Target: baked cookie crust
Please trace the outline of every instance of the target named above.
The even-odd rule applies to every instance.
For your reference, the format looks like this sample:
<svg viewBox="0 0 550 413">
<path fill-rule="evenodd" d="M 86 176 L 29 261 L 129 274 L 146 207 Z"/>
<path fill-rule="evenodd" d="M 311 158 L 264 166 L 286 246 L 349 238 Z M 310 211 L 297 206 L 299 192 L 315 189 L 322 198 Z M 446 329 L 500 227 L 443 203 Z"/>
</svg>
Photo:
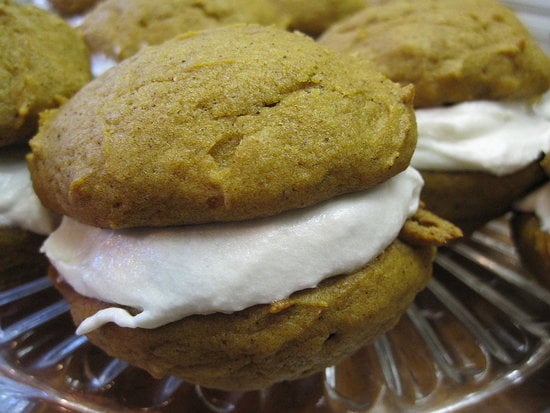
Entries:
<svg viewBox="0 0 550 413">
<path fill-rule="evenodd" d="M 384 73 L 391 79 L 402 84 L 414 84 L 416 89 L 415 107 L 430 107 L 478 99 L 518 99 L 540 95 L 550 87 L 550 59 L 538 45 L 513 12 L 495 0 L 396 0 L 372 5 L 334 25 L 322 35 L 318 42 L 340 51 L 356 54 L 371 60 Z"/>
<path fill-rule="evenodd" d="M 140 0 L 105 0 L 87 14 L 79 28 L 92 51 L 103 53 L 112 58 L 119 61 L 131 56 L 144 46 L 159 44 L 177 35 L 191 31 L 203 30 L 240 23 L 254 23 L 267 26 L 271 25 L 285 29 L 290 20 L 267 0 L 164 0 L 160 1 Z"/>
<path fill-rule="evenodd" d="M 0 40 L 0 146 L 29 138 L 37 129 L 39 112 L 45 109 L 57 107 L 78 90 L 91 79 L 88 49 L 79 34 L 59 17 L 33 6 L 23 5 L 6 0 L 0 0 L 0 23 L 1 27 Z"/>
<path fill-rule="evenodd" d="M 340 194 L 364 190 L 388 179 L 408 167 L 416 142 L 416 127 L 412 104 L 413 92 L 411 87 L 402 88 L 371 68 L 369 62 L 336 53 L 317 44 L 308 36 L 255 25 L 241 25 L 184 35 L 158 46 L 148 48 L 91 82 L 57 112 L 45 113 L 40 131 L 31 141 L 32 153 L 28 159 L 35 190 L 46 207 L 94 226 L 114 228 L 177 225 L 249 219 L 310 205 Z"/>
</svg>

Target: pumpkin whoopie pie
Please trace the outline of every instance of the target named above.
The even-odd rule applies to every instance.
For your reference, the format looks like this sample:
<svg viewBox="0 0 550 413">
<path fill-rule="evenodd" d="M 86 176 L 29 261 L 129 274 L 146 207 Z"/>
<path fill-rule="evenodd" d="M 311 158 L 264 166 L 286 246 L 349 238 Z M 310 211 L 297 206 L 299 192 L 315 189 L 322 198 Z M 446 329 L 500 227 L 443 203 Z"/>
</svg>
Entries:
<svg viewBox="0 0 550 413">
<path fill-rule="evenodd" d="M 415 85 L 414 105 L 417 110 L 418 146 L 411 164 L 421 172 L 425 181 L 422 198 L 430 209 L 469 232 L 510 210 L 512 203 L 538 185 L 545 178 L 538 161 L 550 148 L 550 120 L 539 114 L 534 107 L 540 99 L 549 100 L 550 95 L 542 96 L 550 87 L 550 60 L 512 11 L 495 0 L 396 0 L 374 4 L 334 25 L 321 36 L 319 42 L 334 49 L 366 58 L 391 79 L 404 85 Z"/>
<path fill-rule="evenodd" d="M 344 358 L 393 326 L 429 278 L 436 247 L 460 235 L 459 229 L 418 207 L 422 177 L 408 165 L 417 141 L 411 87 L 398 86 L 373 69 L 367 61 L 329 51 L 305 35 L 257 25 L 239 25 L 183 35 L 156 46 L 147 47 L 88 84 L 59 110 L 47 113 L 39 133 L 32 140 L 28 160 L 36 191 L 46 205 L 65 216 L 61 225 L 48 239 L 43 248 L 52 263 L 50 275 L 71 305 L 78 331 L 110 354 L 146 369 L 155 376 L 174 375 L 207 387 L 231 390 L 250 390 L 309 375 Z"/>
<path fill-rule="evenodd" d="M 5 0 L 0 0 L 0 228 L 0 289 L 10 287 L 31 277 L 44 276 L 48 262 L 38 250 L 46 235 L 54 229 L 56 218 L 43 207 L 33 192 L 29 174 L 26 166 L 25 155 L 28 151 L 27 140 L 37 131 L 39 112 L 46 109 L 57 107 L 70 97 L 91 78 L 87 47 L 78 33 L 59 17 L 36 7 Z"/>
</svg>

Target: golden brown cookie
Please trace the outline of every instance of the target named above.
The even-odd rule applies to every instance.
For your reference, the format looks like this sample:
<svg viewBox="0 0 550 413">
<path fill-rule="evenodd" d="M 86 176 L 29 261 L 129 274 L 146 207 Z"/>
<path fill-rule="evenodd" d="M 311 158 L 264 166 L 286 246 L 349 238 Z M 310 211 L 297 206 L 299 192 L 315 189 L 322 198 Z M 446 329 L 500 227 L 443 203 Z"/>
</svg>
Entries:
<svg viewBox="0 0 550 413">
<path fill-rule="evenodd" d="M 285 14 L 290 17 L 289 29 L 294 30 L 298 30 L 312 36 L 318 36 L 335 22 L 362 9 L 366 6 L 366 0 L 317 0 L 313 1 L 307 0 L 269 0 Z"/>
<path fill-rule="evenodd" d="M 273 25 L 284 28 L 288 25 L 288 18 L 284 16 L 267 0 L 165 0 L 161 1 L 139 0 L 105 0 L 90 12 L 86 16 L 80 28 L 91 50 L 95 52 L 101 52 L 117 60 L 122 60 L 134 54 L 145 45 L 159 44 L 177 35 L 190 31 L 202 30 L 239 23 L 255 23 L 263 25 Z"/>
<path fill-rule="evenodd" d="M 289 299 L 271 305 L 258 305 L 236 313 L 228 314 L 217 313 L 204 316 L 191 316 L 152 330 L 123 328 L 110 323 L 88 334 L 89 339 L 106 352 L 147 370 L 155 376 L 175 375 L 188 381 L 208 387 L 229 390 L 245 390 L 258 389 L 283 380 L 295 379 L 312 374 L 341 360 L 392 327 L 417 293 L 425 286 L 430 276 L 435 247 L 414 247 L 396 240 L 392 245 L 365 269 L 353 274 L 330 278 L 316 288 L 294 293 Z M 100 309 L 104 308 L 107 304 L 79 295 L 66 284 L 57 282 L 56 286 L 70 303 L 73 317 L 77 324 Z M 60 280 L 53 268 L 50 275 L 54 281 Z"/>
<path fill-rule="evenodd" d="M 435 245 L 439 246 L 444 245 L 451 239 L 457 239 L 463 236 L 462 230 L 451 223 L 443 219 L 432 212 L 422 207 L 411 217 L 406 221 L 399 235 L 400 239 L 412 245 Z"/>
<path fill-rule="evenodd" d="M 55 10 L 62 15 L 69 16 L 79 14 L 84 12 L 90 9 L 97 3 L 102 0 L 49 0 L 49 2 Z"/>
<path fill-rule="evenodd" d="M 36 193 L 48 208 L 94 226 L 118 228 L 137 226 L 163 226 L 246 219 L 271 215 L 290 209 L 307 206 L 340 194 L 362 190 L 384 181 L 407 167 L 416 143 L 415 117 L 412 108 L 412 88 L 391 83 L 363 60 L 336 53 L 317 44 L 308 36 L 255 25 L 241 25 L 188 34 L 154 47 L 147 48 L 90 83 L 58 111 L 45 114 L 39 133 L 31 141 L 32 153 L 28 159 Z"/>
<path fill-rule="evenodd" d="M 515 173 L 503 176 L 492 175 L 487 173 L 466 171 L 462 172 L 448 171 L 421 171 L 425 184 L 422 191 L 421 197 L 429 210 L 459 226 L 466 233 L 470 233 L 487 222 L 502 215 L 510 210 L 514 201 L 521 198 L 538 185 L 545 180 L 545 176 L 537 161 Z"/>
<path fill-rule="evenodd" d="M 8 0 L 0 0 L 0 147 L 22 139 L 27 138 L 36 131 L 38 113 L 44 109 L 56 107 L 91 79 L 87 47 L 77 33 L 60 18 L 36 7 L 14 3 Z"/>
<path fill-rule="evenodd" d="M 477 99 L 509 99 L 529 97 L 543 93 L 550 87 L 550 60 L 511 11 L 495 0 L 395 0 L 379 4 L 373 4 L 362 11 L 334 25 L 320 38 L 319 42 L 340 51 L 356 54 L 369 59 L 392 80 L 405 84 L 414 84 L 416 89 L 415 107 L 426 107 Z"/>
</svg>

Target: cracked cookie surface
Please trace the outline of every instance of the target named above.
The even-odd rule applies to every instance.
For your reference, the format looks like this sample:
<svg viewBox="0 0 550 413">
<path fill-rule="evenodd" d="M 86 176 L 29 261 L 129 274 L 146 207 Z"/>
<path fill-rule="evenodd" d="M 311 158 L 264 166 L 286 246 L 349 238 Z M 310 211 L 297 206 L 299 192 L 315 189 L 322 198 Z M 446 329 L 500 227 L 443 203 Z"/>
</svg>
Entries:
<svg viewBox="0 0 550 413">
<path fill-rule="evenodd" d="M 181 36 L 160 46 L 147 48 L 89 84 L 58 112 L 45 114 L 39 134 L 30 142 L 33 150 L 29 164 L 36 190 L 43 203 L 53 210 L 94 226 L 118 228 L 141 226 L 159 226 L 250 219 L 310 205 L 340 194 L 366 189 L 384 181 L 407 167 L 416 143 L 415 117 L 412 108 L 412 90 L 392 83 L 362 60 L 331 52 L 304 35 L 253 25 L 242 25 Z"/>
</svg>

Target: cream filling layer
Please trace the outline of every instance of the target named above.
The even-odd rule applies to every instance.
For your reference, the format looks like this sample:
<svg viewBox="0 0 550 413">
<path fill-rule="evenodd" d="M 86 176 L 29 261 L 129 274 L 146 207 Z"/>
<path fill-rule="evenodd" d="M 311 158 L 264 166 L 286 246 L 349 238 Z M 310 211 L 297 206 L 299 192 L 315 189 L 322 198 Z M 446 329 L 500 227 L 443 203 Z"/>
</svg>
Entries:
<svg viewBox="0 0 550 413">
<path fill-rule="evenodd" d="M 43 235 L 47 235 L 53 231 L 57 220 L 54 214 L 45 208 L 40 202 L 33 189 L 32 184 L 25 160 L 15 154 L 2 154 L 0 157 L 0 226 L 18 227 L 33 232 Z"/>
<path fill-rule="evenodd" d="M 418 130 L 418 141 L 411 165 L 420 170 L 471 171 L 485 172 L 500 176 L 516 172 L 539 158 L 541 154 L 550 152 L 550 90 L 535 104 L 517 101 L 513 102 L 479 101 L 466 102 L 447 107 L 420 109 L 416 110 Z"/>
<path fill-rule="evenodd" d="M 238 222 L 150 229 L 110 230 L 91 227 L 65 217 L 61 225 L 44 243 L 43 249 L 64 280 L 80 294 L 118 305 L 130 306 L 140 312 L 134 315 L 116 305 L 100 311 L 83 321 L 77 329 L 78 334 L 87 333 L 111 321 L 123 327 L 154 328 L 193 314 L 230 313 L 258 304 L 267 304 L 287 297 L 295 291 L 314 287 L 322 280 L 332 276 L 357 271 L 377 256 L 396 238 L 406 219 L 417 210 L 423 181 L 417 170 L 410 169 L 367 191 L 341 196 L 315 206 L 288 212 L 269 218 Z"/>
</svg>

